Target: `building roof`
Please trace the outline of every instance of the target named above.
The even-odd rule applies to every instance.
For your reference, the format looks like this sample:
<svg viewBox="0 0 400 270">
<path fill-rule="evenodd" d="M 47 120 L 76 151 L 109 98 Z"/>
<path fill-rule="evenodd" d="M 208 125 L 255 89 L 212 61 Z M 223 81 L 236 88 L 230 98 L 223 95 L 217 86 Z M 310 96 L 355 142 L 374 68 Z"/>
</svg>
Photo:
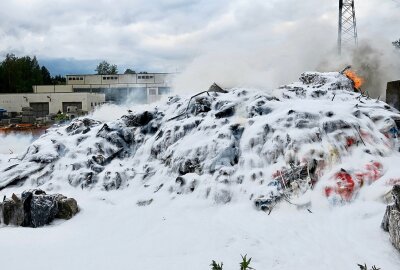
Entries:
<svg viewBox="0 0 400 270">
<path fill-rule="evenodd" d="M 147 72 L 145 73 L 124 74 L 67 74 L 64 76 L 108 76 L 115 75 L 113 76 L 130 75 L 138 75 L 155 74 L 166 75 L 170 74 L 174 74 L 176 73 L 159 72 Z"/>
<path fill-rule="evenodd" d="M 388 84 L 399 83 L 400 83 L 400 80 L 397 80 L 393 81 L 389 81 Z"/>
</svg>

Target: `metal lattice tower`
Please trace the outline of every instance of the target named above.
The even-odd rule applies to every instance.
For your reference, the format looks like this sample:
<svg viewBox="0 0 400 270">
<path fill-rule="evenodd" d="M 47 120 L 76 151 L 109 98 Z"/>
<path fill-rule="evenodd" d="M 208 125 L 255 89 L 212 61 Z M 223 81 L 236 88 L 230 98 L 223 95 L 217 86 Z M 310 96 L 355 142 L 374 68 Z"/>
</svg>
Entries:
<svg viewBox="0 0 400 270">
<path fill-rule="evenodd" d="M 343 50 L 358 46 L 358 36 L 357 31 L 356 20 L 354 0 L 339 0 L 339 16 L 338 39 L 338 51 L 340 55 Z"/>
</svg>

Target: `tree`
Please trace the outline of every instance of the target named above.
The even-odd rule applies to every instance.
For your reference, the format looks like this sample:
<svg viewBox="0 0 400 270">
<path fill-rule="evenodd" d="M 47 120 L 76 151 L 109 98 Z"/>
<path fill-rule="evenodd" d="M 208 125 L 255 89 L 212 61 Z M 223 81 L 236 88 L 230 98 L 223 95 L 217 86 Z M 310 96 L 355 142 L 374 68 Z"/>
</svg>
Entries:
<svg viewBox="0 0 400 270">
<path fill-rule="evenodd" d="M 57 75 L 51 78 L 52 80 L 52 84 L 55 85 L 65 85 L 66 83 L 66 79 L 65 77 L 60 75 Z"/>
<path fill-rule="evenodd" d="M 11 72 L 13 72 L 12 76 L 14 77 L 14 81 L 10 88 L 17 92 L 25 93 L 28 92 L 32 92 L 32 85 L 38 85 L 43 84 L 43 78 L 41 68 L 36 57 L 35 56 L 32 58 L 28 56 L 25 56 L 20 58 L 16 57 L 15 60 L 15 69 Z"/>
<path fill-rule="evenodd" d="M 14 92 L 17 90 L 12 86 L 15 84 L 15 80 L 14 76 L 16 69 L 16 63 L 17 57 L 13 54 L 7 54 L 5 60 L 1 63 L 2 71 L 0 81 L 1 79 L 1 89 L 4 91 L 9 91 Z"/>
<path fill-rule="evenodd" d="M 114 75 L 118 74 L 118 72 L 117 65 L 112 65 L 106 61 L 102 60 L 97 66 L 95 70 L 96 71 L 98 75 Z"/>
<path fill-rule="evenodd" d="M 28 56 L 17 57 L 13 54 L 7 54 L 4 60 L 0 64 L 0 92 L 5 93 L 25 93 L 32 92 L 32 85 L 49 84 L 53 84 L 53 79 L 50 74 L 49 70 L 44 66 L 40 66 L 38 61 L 35 56 L 32 58 Z"/>
<path fill-rule="evenodd" d="M 398 40 L 397 40 L 391 43 L 398 49 L 400 49 L 400 39 Z"/>
<path fill-rule="evenodd" d="M 42 76 L 43 84 L 48 85 L 54 84 L 53 83 L 52 78 L 49 71 L 48 70 L 45 66 L 42 66 L 41 68 L 41 72 Z"/>
<path fill-rule="evenodd" d="M 124 74 L 135 74 L 137 73 L 133 70 L 128 68 L 128 69 L 125 70 Z"/>
<path fill-rule="evenodd" d="M 116 65 L 111 65 L 110 69 L 110 73 L 108 74 L 113 75 L 114 75 L 118 74 L 118 70 Z"/>
<path fill-rule="evenodd" d="M 96 71 L 98 75 L 105 75 L 109 74 L 110 66 L 109 62 L 103 61 L 99 63 L 95 70 Z"/>
<path fill-rule="evenodd" d="M 43 77 L 40 65 L 35 57 L 32 58 L 28 56 L 18 58 L 13 54 L 7 54 L 5 59 L 0 64 L 1 68 L 0 77 L 0 92 L 19 93 L 32 92 L 32 85 L 41 84 L 43 83 Z"/>
</svg>

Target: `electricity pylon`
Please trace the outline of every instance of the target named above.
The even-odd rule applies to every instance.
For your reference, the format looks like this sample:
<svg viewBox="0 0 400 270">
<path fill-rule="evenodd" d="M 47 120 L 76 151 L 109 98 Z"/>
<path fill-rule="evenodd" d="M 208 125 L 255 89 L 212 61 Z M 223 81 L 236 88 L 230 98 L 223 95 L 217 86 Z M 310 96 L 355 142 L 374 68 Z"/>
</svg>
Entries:
<svg viewBox="0 0 400 270">
<path fill-rule="evenodd" d="M 354 0 L 339 0 L 339 15 L 338 38 L 338 50 L 339 56 L 343 50 L 358 46 L 358 39 L 355 9 Z"/>
</svg>

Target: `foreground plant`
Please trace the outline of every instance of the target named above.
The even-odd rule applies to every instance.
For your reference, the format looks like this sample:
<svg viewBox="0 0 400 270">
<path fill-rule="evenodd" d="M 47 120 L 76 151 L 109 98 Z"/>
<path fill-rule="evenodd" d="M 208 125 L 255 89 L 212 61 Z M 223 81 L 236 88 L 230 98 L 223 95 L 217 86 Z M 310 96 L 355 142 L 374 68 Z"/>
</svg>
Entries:
<svg viewBox="0 0 400 270">
<path fill-rule="evenodd" d="M 255 270 L 254 268 L 250 267 L 250 263 L 252 258 L 249 258 L 247 261 L 246 255 L 247 257 L 247 253 L 245 256 L 241 255 L 242 259 L 242 262 L 240 264 L 240 270 Z"/>
<path fill-rule="evenodd" d="M 216 263 L 217 262 L 213 260 L 211 264 L 210 265 L 212 268 L 212 270 L 222 270 L 223 268 L 223 263 L 221 262 L 220 264 Z"/>
<path fill-rule="evenodd" d="M 360 270 L 368 270 L 368 268 L 366 264 L 363 265 L 359 264 L 358 265 L 360 268 Z M 382 268 L 378 268 L 374 265 L 375 266 L 372 266 L 371 270 L 379 270 Z"/>
<path fill-rule="evenodd" d="M 250 266 L 250 265 L 252 258 L 247 259 L 247 253 L 245 256 L 241 255 L 242 261 L 239 265 L 240 265 L 240 270 L 256 270 Z M 222 261 L 219 265 L 215 260 L 212 260 L 212 263 L 209 265 L 212 267 L 211 270 L 221 270 L 223 269 L 223 265 Z M 380 270 L 378 269 L 371 269 L 374 270 Z"/>
</svg>

